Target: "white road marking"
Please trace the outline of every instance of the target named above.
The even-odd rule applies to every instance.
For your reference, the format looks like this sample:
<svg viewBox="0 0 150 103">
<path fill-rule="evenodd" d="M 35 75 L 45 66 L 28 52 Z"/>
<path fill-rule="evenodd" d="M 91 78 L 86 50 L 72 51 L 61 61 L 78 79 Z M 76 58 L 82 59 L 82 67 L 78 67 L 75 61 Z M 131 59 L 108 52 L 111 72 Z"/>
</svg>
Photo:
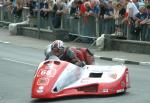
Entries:
<svg viewBox="0 0 150 103">
<path fill-rule="evenodd" d="M 11 43 L 9 42 L 0 40 L 0 43 L 9 44 Z"/>
<path fill-rule="evenodd" d="M 27 65 L 33 66 L 37 67 L 37 65 L 29 63 L 28 63 L 21 61 L 13 59 L 7 58 L 1 58 L 4 60 L 11 61 L 12 62 L 19 63 Z"/>
<path fill-rule="evenodd" d="M 140 62 L 141 65 L 150 65 L 150 62 Z"/>
<path fill-rule="evenodd" d="M 6 44 L 10 44 L 10 42 L 2 42 Z"/>
<path fill-rule="evenodd" d="M 94 58 L 98 59 L 97 58 L 99 59 L 101 57 L 97 55 L 94 55 Z"/>
<path fill-rule="evenodd" d="M 112 58 L 112 61 L 121 62 L 123 62 L 124 63 L 126 59 L 116 58 Z"/>
</svg>

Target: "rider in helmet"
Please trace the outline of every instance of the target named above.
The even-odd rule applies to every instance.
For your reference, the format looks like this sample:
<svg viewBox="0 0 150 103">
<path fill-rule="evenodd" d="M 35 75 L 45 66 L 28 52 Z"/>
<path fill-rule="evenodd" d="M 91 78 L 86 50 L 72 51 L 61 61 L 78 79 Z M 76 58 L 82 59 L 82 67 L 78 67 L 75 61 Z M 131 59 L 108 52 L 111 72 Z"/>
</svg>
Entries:
<svg viewBox="0 0 150 103">
<path fill-rule="evenodd" d="M 46 56 L 45 60 L 48 60 L 51 55 L 55 55 L 61 60 L 67 61 L 79 66 L 84 66 L 84 65 L 76 55 L 71 49 L 67 47 L 66 49 L 64 46 L 64 45 L 63 41 L 59 40 L 56 40 L 54 41 L 49 45 L 45 54 Z"/>
</svg>

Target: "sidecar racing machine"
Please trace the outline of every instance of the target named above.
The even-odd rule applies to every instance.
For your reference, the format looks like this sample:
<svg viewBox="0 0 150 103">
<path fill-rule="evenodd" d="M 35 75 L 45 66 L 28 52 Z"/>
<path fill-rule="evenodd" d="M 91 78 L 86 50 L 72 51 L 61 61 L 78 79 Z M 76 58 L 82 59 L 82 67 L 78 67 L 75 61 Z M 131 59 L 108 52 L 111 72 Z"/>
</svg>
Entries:
<svg viewBox="0 0 150 103">
<path fill-rule="evenodd" d="M 59 60 L 57 57 L 53 56 L 51 57 L 53 58 L 42 62 L 37 69 L 33 80 L 31 97 L 34 98 L 57 98 L 67 96 L 87 95 L 109 95 L 124 92 L 130 87 L 129 76 L 129 72 L 127 67 L 123 65 L 106 66 L 92 65 L 86 65 L 83 67 L 79 67 L 71 63 L 64 61 Z"/>
</svg>

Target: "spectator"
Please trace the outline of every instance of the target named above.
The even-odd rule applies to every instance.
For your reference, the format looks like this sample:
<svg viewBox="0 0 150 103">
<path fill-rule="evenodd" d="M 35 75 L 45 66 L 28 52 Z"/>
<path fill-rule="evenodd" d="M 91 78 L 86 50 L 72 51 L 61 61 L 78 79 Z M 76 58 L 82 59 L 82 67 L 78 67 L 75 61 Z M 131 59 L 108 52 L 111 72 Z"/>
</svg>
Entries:
<svg viewBox="0 0 150 103">
<path fill-rule="evenodd" d="M 124 18 L 126 13 L 126 9 L 125 6 L 123 4 L 121 4 L 121 9 L 120 10 L 119 13 L 121 17 Z M 121 2 L 120 2 L 121 3 Z"/>
<path fill-rule="evenodd" d="M 0 0 L 0 5 L 2 6 L 6 6 L 11 3 L 9 0 Z"/>
<path fill-rule="evenodd" d="M 145 6 L 146 6 L 150 5 L 150 0 L 145 0 L 144 2 Z"/>
<path fill-rule="evenodd" d="M 113 19 L 114 17 L 114 13 L 113 2 L 114 1 L 110 0 L 108 2 L 108 4 L 103 3 L 103 5 L 102 3 L 103 7 L 101 7 L 101 11 L 100 16 L 104 19 L 100 19 L 101 21 L 100 22 L 104 25 L 101 25 L 101 29 L 102 28 L 101 32 L 105 34 L 112 34 L 110 33 L 115 32 L 115 24 Z"/>
<path fill-rule="evenodd" d="M 49 17 L 49 12 L 52 11 L 52 4 L 50 3 L 53 3 L 49 0 L 42 0 L 44 1 L 40 2 L 40 16 L 44 18 L 44 19 L 48 19 Z"/>
<path fill-rule="evenodd" d="M 139 9 L 139 5 L 138 0 L 132 0 L 136 7 Z"/>
<path fill-rule="evenodd" d="M 75 18 L 79 18 L 79 12 L 78 1 L 76 1 L 72 2 L 72 3 L 70 11 L 70 15 Z"/>
<path fill-rule="evenodd" d="M 12 1 L 12 5 L 13 9 L 12 12 L 14 16 L 20 18 L 22 16 L 23 4 L 23 0 L 12 0 L 11 3 Z"/>
<path fill-rule="evenodd" d="M 29 7 L 30 0 L 24 0 L 24 5 L 25 7 Z"/>
<path fill-rule="evenodd" d="M 109 0 L 107 6 L 104 16 L 104 19 L 112 19 L 114 16 L 114 11 L 113 4 L 112 0 Z"/>
<path fill-rule="evenodd" d="M 140 7 L 139 10 L 140 12 L 137 14 L 136 14 L 135 18 L 137 26 L 138 25 L 140 25 L 140 21 L 141 22 L 147 17 L 147 13 L 146 12 L 145 7 Z"/>
<path fill-rule="evenodd" d="M 144 31 L 146 31 L 144 38 L 145 41 L 150 41 L 150 34 L 149 33 L 150 33 L 150 5 L 148 5 L 146 6 L 147 18 L 145 18 L 144 20 L 140 22 L 141 25 L 146 25 L 148 29 Z M 147 24 L 147 25 L 146 24 Z"/>
<path fill-rule="evenodd" d="M 123 36 L 123 34 L 121 30 L 121 25 L 122 21 L 121 23 L 122 19 L 121 16 L 123 15 L 120 15 L 120 10 L 122 10 L 122 5 L 119 3 L 115 3 L 114 6 L 114 12 L 115 26 L 115 35 L 118 36 Z"/>
<path fill-rule="evenodd" d="M 125 4 L 127 5 L 126 10 L 126 16 L 125 21 L 129 22 L 128 23 L 128 28 L 127 39 L 135 40 L 135 36 L 133 32 L 132 33 L 134 26 L 134 21 L 135 23 L 134 19 L 135 21 L 135 15 L 139 13 L 139 11 L 135 5 L 131 0 L 125 0 Z"/>
<path fill-rule="evenodd" d="M 90 16 L 91 12 L 91 8 L 92 10 L 90 1 L 86 1 L 84 2 L 83 3 L 80 8 L 81 15 L 86 16 Z"/>
<path fill-rule="evenodd" d="M 100 5 L 100 18 L 102 18 L 103 20 L 104 16 L 104 15 L 106 11 L 106 7 L 105 3 L 101 2 Z"/>
<path fill-rule="evenodd" d="M 12 13 L 13 8 L 12 4 L 12 0 L 5 0 L 5 4 L 4 4 L 6 7 L 9 13 Z"/>
<path fill-rule="evenodd" d="M 63 13 L 65 14 L 69 14 L 70 8 L 71 8 L 71 4 L 69 4 L 69 0 L 63 0 Z"/>
<path fill-rule="evenodd" d="M 96 0 L 92 0 L 94 1 L 91 1 L 91 10 L 94 15 L 97 16 L 100 14 L 100 1 Z"/>
<path fill-rule="evenodd" d="M 136 37 L 137 40 L 138 38 L 140 33 L 142 29 L 145 29 L 143 27 L 145 26 L 141 26 L 140 22 L 142 22 L 147 16 L 147 15 L 145 11 L 145 7 L 140 7 L 139 10 L 140 11 L 137 15 L 136 13 L 135 20 L 135 24 L 133 28 L 133 32 Z M 140 39 L 144 40 L 144 35 L 145 34 L 141 35 Z"/>
<path fill-rule="evenodd" d="M 0 4 L 4 4 L 4 0 L 0 0 Z"/>
<path fill-rule="evenodd" d="M 73 1 L 71 5 L 70 14 L 72 16 L 76 13 L 77 9 L 77 1 Z"/>
<path fill-rule="evenodd" d="M 147 19 L 147 23 L 146 21 L 147 24 L 147 28 L 148 26 L 147 32 L 145 36 L 146 40 L 145 38 L 146 41 L 150 41 L 150 4 L 148 5 L 147 6 L 147 15 L 148 13 Z"/>
<path fill-rule="evenodd" d="M 58 0 L 59 1 L 55 1 L 57 2 L 55 3 L 53 8 L 52 11 L 52 23 L 54 27 L 55 28 L 59 28 L 61 25 L 61 17 L 63 13 L 63 2 Z"/>
<path fill-rule="evenodd" d="M 38 6 L 38 2 L 35 0 L 30 0 L 29 4 L 30 16 L 37 16 Z"/>
<path fill-rule="evenodd" d="M 127 8 L 126 9 L 126 13 L 127 19 L 132 18 L 133 20 L 135 16 L 138 12 L 139 14 L 139 11 L 137 7 L 135 5 L 131 0 L 126 0 Z"/>
<path fill-rule="evenodd" d="M 83 23 L 88 23 L 88 17 L 92 15 L 93 14 L 92 11 L 91 2 L 87 0 L 83 1 L 83 2 L 80 7 L 80 15 L 83 16 Z"/>
<path fill-rule="evenodd" d="M 77 1 L 77 6 L 76 17 L 79 18 L 79 16 L 83 15 L 82 14 L 82 8 L 83 4 L 82 0 L 78 0 L 80 1 Z"/>
<path fill-rule="evenodd" d="M 150 5 L 147 5 L 146 8 L 147 18 L 145 18 L 142 22 L 141 20 L 140 24 L 150 24 Z"/>
</svg>

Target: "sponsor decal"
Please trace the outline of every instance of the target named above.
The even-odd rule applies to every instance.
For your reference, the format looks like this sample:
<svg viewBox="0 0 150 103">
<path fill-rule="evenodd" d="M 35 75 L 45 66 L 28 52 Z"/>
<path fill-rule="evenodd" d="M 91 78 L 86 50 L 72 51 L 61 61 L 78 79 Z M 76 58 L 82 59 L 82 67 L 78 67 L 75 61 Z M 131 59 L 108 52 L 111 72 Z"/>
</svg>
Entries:
<svg viewBox="0 0 150 103">
<path fill-rule="evenodd" d="M 129 87 L 130 87 L 129 79 L 129 75 L 127 71 L 126 76 L 126 86 Z"/>
<path fill-rule="evenodd" d="M 37 93 L 43 93 L 44 89 L 44 87 L 43 86 L 39 86 L 37 90 Z"/>
<path fill-rule="evenodd" d="M 51 69 L 47 71 L 46 75 L 50 77 L 54 77 L 56 73 L 56 69 Z"/>
<path fill-rule="evenodd" d="M 124 89 L 121 89 L 117 90 L 117 94 L 118 93 L 124 92 Z"/>
<path fill-rule="evenodd" d="M 47 75 L 46 74 L 47 70 L 42 70 L 41 72 L 41 76 Z"/>
<path fill-rule="evenodd" d="M 125 87 L 125 82 L 123 81 L 121 81 L 121 86 L 124 87 Z"/>
<path fill-rule="evenodd" d="M 39 71 L 37 75 L 38 77 L 43 76 L 54 77 L 56 74 L 56 69 L 54 68 L 49 69 L 39 70 Z"/>
<path fill-rule="evenodd" d="M 49 81 L 49 79 L 44 77 L 45 78 L 39 78 L 37 82 L 37 85 L 48 85 Z"/>
<path fill-rule="evenodd" d="M 115 73 L 111 74 L 110 73 L 110 77 L 114 79 L 118 78 L 117 77 L 117 74 Z"/>
<path fill-rule="evenodd" d="M 107 93 L 108 93 L 108 89 L 106 88 L 105 87 L 102 91 L 102 92 Z"/>
</svg>

